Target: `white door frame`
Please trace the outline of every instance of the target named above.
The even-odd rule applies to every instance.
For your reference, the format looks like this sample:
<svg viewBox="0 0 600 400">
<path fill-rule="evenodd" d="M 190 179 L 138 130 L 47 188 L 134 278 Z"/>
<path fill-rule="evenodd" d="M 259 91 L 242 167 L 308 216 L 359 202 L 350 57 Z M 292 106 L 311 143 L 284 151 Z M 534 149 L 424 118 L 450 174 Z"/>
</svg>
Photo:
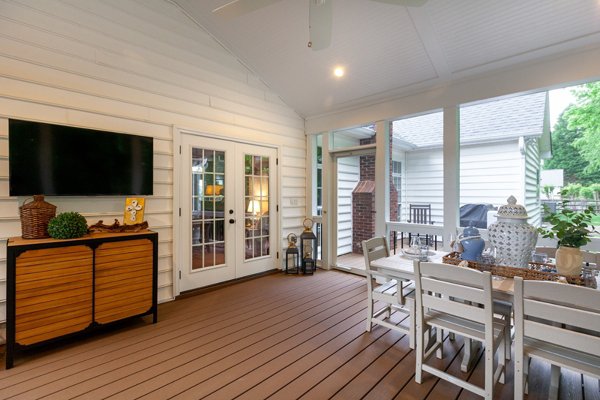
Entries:
<svg viewBox="0 0 600 400">
<path fill-rule="evenodd" d="M 331 198 L 332 202 L 332 210 L 336 210 L 330 214 L 331 222 L 331 226 L 336 228 L 329 230 L 329 237 L 331 241 L 330 249 L 332 249 L 330 256 L 331 266 L 337 268 L 338 266 L 337 260 L 338 236 L 338 211 L 338 160 L 341 158 L 369 155 L 376 156 L 376 149 L 374 145 L 365 145 L 356 148 L 331 151 L 328 152 L 332 159 L 331 168 L 331 172 L 328 178 L 332 189 L 332 194 Z"/>
<path fill-rule="evenodd" d="M 181 155 L 181 148 L 182 134 L 193 135 L 202 137 L 271 148 L 276 150 L 277 164 L 277 175 L 275 178 L 276 185 L 275 204 L 277 211 L 275 220 L 276 226 L 274 229 L 272 249 L 278 255 L 276 258 L 276 267 L 281 269 L 281 248 L 282 244 L 281 231 L 281 214 L 280 210 L 281 198 L 281 175 L 278 161 L 281 157 L 281 147 L 279 146 L 227 137 L 189 129 L 172 126 L 173 148 L 172 154 L 173 166 L 173 195 L 172 199 L 173 205 L 172 259 L 173 257 L 172 276 L 173 297 L 180 295 L 181 291 L 180 283 L 181 265 L 183 259 L 180 233 L 181 225 L 180 209 L 182 204 L 181 187 L 181 180 L 182 172 L 180 169 L 182 153 Z"/>
</svg>

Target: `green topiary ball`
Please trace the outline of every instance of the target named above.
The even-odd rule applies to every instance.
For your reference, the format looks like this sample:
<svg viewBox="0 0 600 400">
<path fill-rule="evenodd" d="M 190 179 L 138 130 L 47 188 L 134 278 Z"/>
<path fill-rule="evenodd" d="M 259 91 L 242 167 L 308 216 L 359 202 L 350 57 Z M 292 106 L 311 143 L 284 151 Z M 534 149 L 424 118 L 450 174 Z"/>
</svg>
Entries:
<svg viewBox="0 0 600 400">
<path fill-rule="evenodd" d="M 69 239 L 81 237 L 87 233 L 88 228 L 86 219 L 80 214 L 76 212 L 66 212 L 58 215 L 50 220 L 48 226 L 48 232 L 51 237 L 57 239 Z"/>
</svg>

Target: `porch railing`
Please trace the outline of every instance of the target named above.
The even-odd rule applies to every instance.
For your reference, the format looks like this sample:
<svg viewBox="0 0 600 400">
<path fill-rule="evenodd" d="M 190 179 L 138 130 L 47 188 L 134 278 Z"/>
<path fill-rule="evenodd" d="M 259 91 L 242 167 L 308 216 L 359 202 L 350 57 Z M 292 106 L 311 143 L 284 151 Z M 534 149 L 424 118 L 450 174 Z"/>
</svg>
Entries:
<svg viewBox="0 0 600 400">
<path fill-rule="evenodd" d="M 392 221 L 386 221 L 386 227 L 390 241 L 390 245 L 394 254 L 396 254 L 397 248 L 398 235 L 402 232 L 414 234 L 437 236 L 439 240 L 443 238 L 444 231 L 444 227 L 440 225 L 421 224 Z"/>
</svg>

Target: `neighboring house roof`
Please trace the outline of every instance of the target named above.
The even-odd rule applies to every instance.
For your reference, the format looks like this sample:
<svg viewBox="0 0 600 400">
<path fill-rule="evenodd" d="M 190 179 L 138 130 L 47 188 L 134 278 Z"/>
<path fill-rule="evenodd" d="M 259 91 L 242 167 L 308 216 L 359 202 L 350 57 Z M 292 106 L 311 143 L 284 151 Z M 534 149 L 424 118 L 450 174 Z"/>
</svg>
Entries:
<svg viewBox="0 0 600 400">
<path fill-rule="evenodd" d="M 527 137 L 540 137 L 548 127 L 544 123 L 547 112 L 547 95 L 545 91 L 533 94 L 525 95 L 477 104 L 460 108 L 460 136 L 461 144 L 479 142 L 486 142 L 506 140 L 511 140 L 522 136 Z M 415 148 L 430 147 L 441 147 L 443 138 L 443 115 L 441 111 L 424 115 L 393 121 L 393 137 Z"/>
</svg>

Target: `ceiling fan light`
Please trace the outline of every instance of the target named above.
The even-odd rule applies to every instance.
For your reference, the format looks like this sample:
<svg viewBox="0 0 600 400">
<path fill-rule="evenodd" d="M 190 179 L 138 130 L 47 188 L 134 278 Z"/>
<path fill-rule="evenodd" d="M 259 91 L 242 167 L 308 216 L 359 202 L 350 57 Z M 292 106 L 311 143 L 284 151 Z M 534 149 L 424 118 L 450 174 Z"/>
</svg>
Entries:
<svg viewBox="0 0 600 400">
<path fill-rule="evenodd" d="M 344 76 L 345 75 L 345 71 L 344 67 L 340 66 L 336 66 L 338 67 L 335 67 L 333 72 L 334 76 L 340 78 Z"/>
</svg>

